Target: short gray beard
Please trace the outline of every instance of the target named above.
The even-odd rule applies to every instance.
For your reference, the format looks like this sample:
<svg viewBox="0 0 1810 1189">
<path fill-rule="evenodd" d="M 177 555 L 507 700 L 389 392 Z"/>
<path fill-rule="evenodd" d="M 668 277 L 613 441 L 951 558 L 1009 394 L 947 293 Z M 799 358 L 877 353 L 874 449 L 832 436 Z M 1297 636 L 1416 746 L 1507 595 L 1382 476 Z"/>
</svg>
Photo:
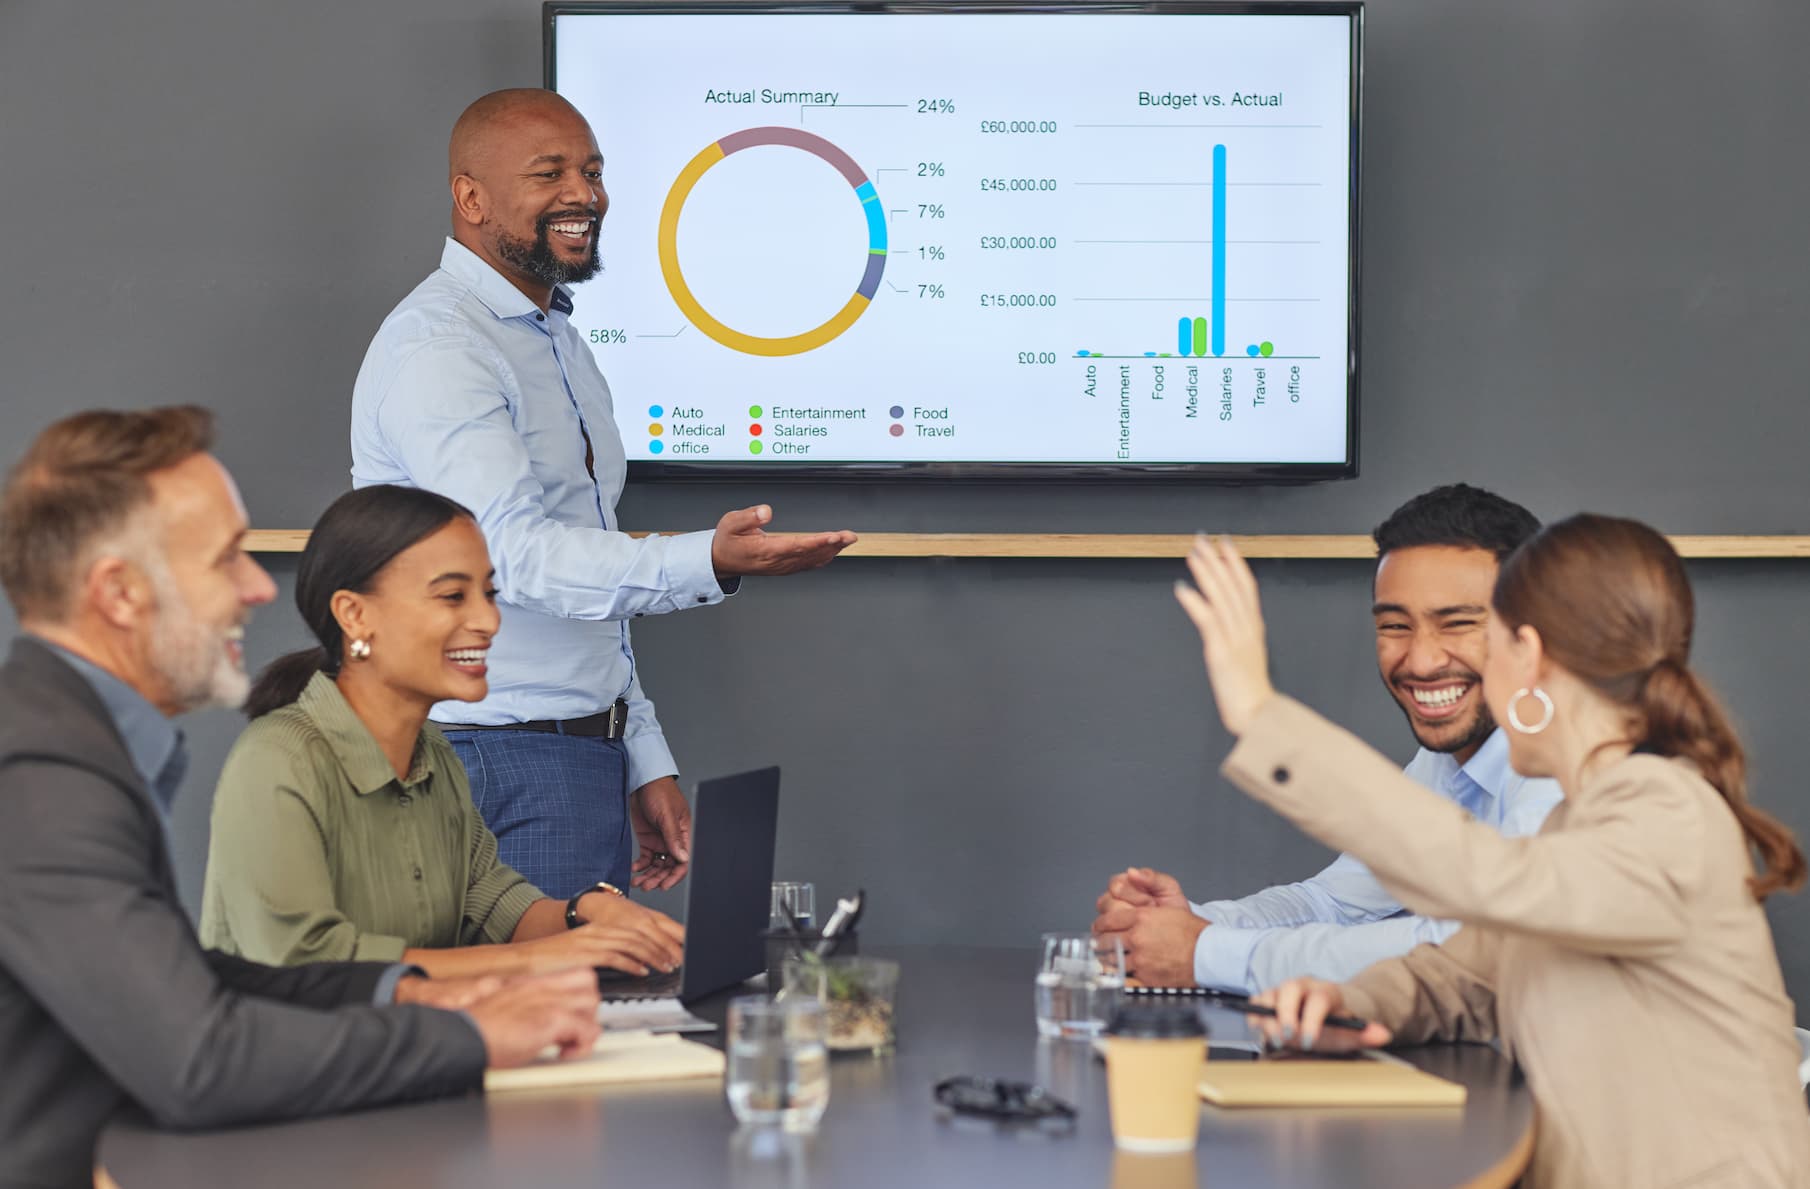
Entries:
<svg viewBox="0 0 1810 1189">
<path fill-rule="evenodd" d="M 225 633 L 200 621 L 182 599 L 167 568 L 160 557 L 149 563 L 140 562 L 151 582 L 159 609 L 149 645 L 148 661 L 169 690 L 172 701 L 184 713 L 209 707 L 237 708 L 243 705 L 250 691 L 250 678 L 228 651 Z"/>
</svg>

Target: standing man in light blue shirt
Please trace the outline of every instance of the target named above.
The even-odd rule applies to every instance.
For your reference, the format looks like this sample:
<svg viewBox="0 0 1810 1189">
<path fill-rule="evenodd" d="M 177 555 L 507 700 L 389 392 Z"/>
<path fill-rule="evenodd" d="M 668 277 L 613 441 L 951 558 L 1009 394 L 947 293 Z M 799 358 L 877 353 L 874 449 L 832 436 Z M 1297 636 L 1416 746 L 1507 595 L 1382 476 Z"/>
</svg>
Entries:
<svg viewBox="0 0 1810 1189">
<path fill-rule="evenodd" d="M 1527 510 L 1490 493 L 1460 484 L 1433 489 L 1397 509 L 1373 534 L 1379 555 L 1373 609 L 1380 674 L 1422 747 L 1404 772 L 1511 837 L 1535 834 L 1562 794 L 1554 781 L 1520 777 L 1508 765 L 1507 741 L 1482 700 L 1481 676 L 1486 646 L 1484 628 L 1499 563 L 1540 527 Z M 1237 900 L 1190 902 L 1173 876 L 1138 867 L 1114 876 L 1098 903 L 1095 932 L 1118 934 L 1126 945 L 1128 967 L 1146 985 L 1227 987 L 1254 992 L 1303 974 L 1342 982 L 1375 961 L 1451 936 L 1458 924 L 1410 915 L 1358 860 L 1343 854 L 1317 875 L 1300 882 L 1272 887 Z"/>
<path fill-rule="evenodd" d="M 608 386 L 571 320 L 569 285 L 598 271 L 598 228 L 608 206 L 599 149 L 583 116 L 553 92 L 525 89 L 492 93 L 471 104 L 454 127 L 449 154 L 453 230 L 438 269 L 391 311 L 367 352 L 354 387 L 351 436 L 354 484 L 409 484 L 445 494 L 476 511 L 495 565 L 503 627 L 486 657 L 490 695 L 478 704 L 442 704 L 434 714 L 468 768 L 475 801 L 498 840 L 502 859 L 551 895 L 571 898 L 597 887 L 670 887 L 688 864 L 690 820 L 670 750 L 639 678 L 627 620 L 718 602 L 746 575 L 790 573 L 827 564 L 855 534 L 769 535 L 770 507 L 727 513 L 714 531 L 635 540 L 621 531 L 614 512 L 627 472 Z"/>
</svg>

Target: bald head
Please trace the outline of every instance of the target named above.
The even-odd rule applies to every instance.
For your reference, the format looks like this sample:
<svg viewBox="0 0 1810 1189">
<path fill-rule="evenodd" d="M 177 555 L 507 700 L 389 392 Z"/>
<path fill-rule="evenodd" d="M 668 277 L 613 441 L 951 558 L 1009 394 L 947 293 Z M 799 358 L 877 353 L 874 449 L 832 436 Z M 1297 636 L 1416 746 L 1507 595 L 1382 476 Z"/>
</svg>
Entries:
<svg viewBox="0 0 1810 1189">
<path fill-rule="evenodd" d="M 597 230 L 609 202 L 601 181 L 602 158 L 588 122 L 567 100 L 552 91 L 525 88 L 494 91 L 471 104 L 457 120 L 448 146 L 454 239 L 486 260 L 544 311 L 549 307 L 554 286 L 588 279 L 598 270 Z"/>
<path fill-rule="evenodd" d="M 581 130 L 588 139 L 592 133 L 581 114 L 566 99 L 552 91 L 536 88 L 511 88 L 492 92 L 471 103 L 455 122 L 449 145 L 449 179 L 463 174 L 481 178 L 493 169 L 498 155 L 538 130 Z"/>
</svg>

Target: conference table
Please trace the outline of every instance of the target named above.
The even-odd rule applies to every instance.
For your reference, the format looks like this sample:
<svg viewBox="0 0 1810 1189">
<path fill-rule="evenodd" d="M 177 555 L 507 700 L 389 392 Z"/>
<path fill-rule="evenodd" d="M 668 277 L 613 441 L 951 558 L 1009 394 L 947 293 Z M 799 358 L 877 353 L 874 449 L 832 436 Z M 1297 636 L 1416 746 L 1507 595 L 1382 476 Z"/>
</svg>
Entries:
<svg viewBox="0 0 1810 1189">
<path fill-rule="evenodd" d="M 1439 1045 L 1399 1049 L 1409 1063 L 1468 1087 L 1467 1105 L 1452 1108 L 1203 1110 L 1199 1143 L 1191 1158 L 1117 1155 L 1109 1131 L 1104 1068 L 1085 1041 L 1039 1039 L 1033 1017 L 1034 950 L 904 947 L 875 951 L 901 962 L 895 1051 L 833 1057 L 829 1108 L 816 1134 L 799 1136 L 736 1126 L 717 1079 L 462 1097 L 297 1122 L 188 1134 L 160 1131 L 141 1120 L 122 1118 L 103 1134 L 99 1159 L 122 1189 L 190 1189 L 203 1185 L 255 1184 L 264 1189 L 352 1189 L 357 1186 L 542 1189 L 661 1186 L 673 1189 L 877 1189 L 1011 1184 L 1098 1189 L 1337 1187 L 1508 1186 L 1521 1174 L 1531 1151 L 1535 1115 L 1531 1096 L 1511 1062 L 1486 1045 Z M 932 1099 L 937 1081 L 960 1073 L 1036 1081 L 1077 1105 L 1073 1132 L 1054 1136 L 941 1115 Z M 1214 1042 L 1250 1039 L 1241 1015 L 1208 1009 Z M 699 1014 L 722 1023 L 729 994 L 693 1006 Z"/>
</svg>

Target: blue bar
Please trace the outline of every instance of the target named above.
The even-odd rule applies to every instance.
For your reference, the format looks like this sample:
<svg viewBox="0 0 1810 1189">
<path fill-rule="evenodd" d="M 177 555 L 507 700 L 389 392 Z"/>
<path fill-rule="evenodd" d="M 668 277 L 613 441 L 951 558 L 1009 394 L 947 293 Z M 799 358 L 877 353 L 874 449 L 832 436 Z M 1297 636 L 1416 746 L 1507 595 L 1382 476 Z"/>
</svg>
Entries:
<svg viewBox="0 0 1810 1189">
<path fill-rule="evenodd" d="M 1212 260 L 1211 321 L 1212 351 L 1215 356 L 1223 356 L 1225 347 L 1225 247 L 1226 225 L 1226 150 L 1223 144 L 1214 146 L 1213 157 L 1212 214 Z"/>
<path fill-rule="evenodd" d="M 1185 356 L 1190 354 L 1192 342 L 1192 319 L 1183 316 L 1178 323 L 1178 354 Z"/>
</svg>

